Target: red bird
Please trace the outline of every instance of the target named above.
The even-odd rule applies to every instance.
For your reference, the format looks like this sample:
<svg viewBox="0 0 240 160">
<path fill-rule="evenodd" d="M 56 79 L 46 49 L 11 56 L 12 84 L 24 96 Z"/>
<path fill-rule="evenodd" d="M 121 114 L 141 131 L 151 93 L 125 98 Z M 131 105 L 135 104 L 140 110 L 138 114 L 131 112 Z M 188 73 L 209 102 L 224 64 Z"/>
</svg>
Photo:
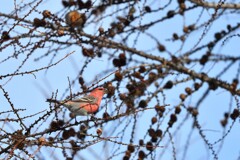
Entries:
<svg viewBox="0 0 240 160">
<path fill-rule="evenodd" d="M 97 112 L 101 102 L 103 96 L 106 92 L 106 90 L 105 89 L 100 87 L 93 90 L 90 94 L 78 99 L 71 100 L 67 101 L 60 101 L 49 99 L 47 99 L 47 102 L 52 102 L 60 104 L 66 107 L 73 113 L 76 115 L 85 116 L 89 114 L 92 114 Z"/>
</svg>

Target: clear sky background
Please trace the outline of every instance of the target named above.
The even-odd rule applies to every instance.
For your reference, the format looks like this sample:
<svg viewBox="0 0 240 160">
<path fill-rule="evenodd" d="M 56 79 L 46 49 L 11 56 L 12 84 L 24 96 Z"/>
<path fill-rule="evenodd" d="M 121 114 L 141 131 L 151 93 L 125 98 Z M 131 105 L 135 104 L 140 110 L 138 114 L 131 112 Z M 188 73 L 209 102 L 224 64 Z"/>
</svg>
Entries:
<svg viewBox="0 0 240 160">
<path fill-rule="evenodd" d="M 49 110 L 49 104 L 45 101 L 50 95 L 58 90 L 58 99 L 68 96 L 70 92 L 64 93 L 69 86 L 68 79 L 75 80 L 86 59 L 82 55 L 76 46 L 66 48 L 62 53 L 54 53 L 57 55 L 52 62 L 56 62 L 67 54 L 74 51 L 74 53 L 57 65 L 46 71 L 41 71 L 33 75 L 15 76 L 6 84 L 8 78 L 0 81 L 0 83 L 9 94 L 11 100 L 16 108 L 23 108 L 27 110 L 21 112 L 21 116 L 27 116 L 45 110 Z M 199 121 L 205 134 L 211 143 L 217 140 L 222 136 L 222 128 L 219 121 L 223 118 L 223 113 L 228 111 L 231 97 L 228 92 L 222 89 L 218 89 L 209 97 L 204 100 L 199 111 Z M 181 32 L 182 29 L 176 24 L 188 25 L 196 21 L 199 17 L 200 10 L 195 10 L 191 16 L 187 16 L 184 20 L 178 16 L 173 20 L 164 22 L 148 31 L 152 33 L 164 43 L 172 53 L 181 54 L 196 44 L 203 31 L 202 29 L 190 35 L 191 36 L 186 42 L 181 51 L 177 52 L 180 44 L 167 41 L 173 32 Z M 233 159 L 238 159 L 240 152 L 240 134 L 239 120 L 237 120 L 231 131 L 224 140 L 223 146 L 221 151 L 218 155 L 220 160 Z M 103 53 L 103 57 L 99 58 L 94 58 L 83 74 L 84 78 L 89 85 L 94 81 L 103 78 L 101 74 L 103 70 L 112 69 L 113 65 Z M 207 147 L 199 136 L 198 132 L 195 130 L 191 137 L 191 141 L 186 159 L 213 159 L 212 155 L 208 151 Z M 229 15 L 222 18 L 212 25 L 210 30 L 200 43 L 201 44 L 213 38 L 215 32 L 226 28 L 226 24 L 236 24 L 240 18 L 234 15 Z M 47 50 L 43 48 L 34 53 L 20 71 L 27 71 L 47 66 L 52 58 L 51 55 L 35 62 L 34 59 L 44 54 Z M 111 148 L 107 151 L 103 149 L 103 142 L 87 149 L 79 152 L 79 158 L 92 159 L 104 158 L 107 154 L 111 154 Z M 178 152 L 181 158 L 185 147 L 184 145 L 191 129 L 193 121 L 189 120 L 180 129 L 181 131 L 173 138 Z M 223 46 L 219 45 L 214 51 L 216 53 L 228 53 L 232 55 L 239 55 L 239 49 L 238 38 L 232 38 Z M 17 59 L 12 59 L 0 64 L 0 75 L 14 72 L 26 56 L 21 54 Z M 152 54 L 160 54 L 154 49 L 155 44 L 150 38 L 145 35 L 138 36 L 138 43 L 135 47 L 139 50 L 148 51 Z M 37 7 L 37 11 L 50 10 L 53 14 L 61 11 L 59 15 L 64 15 L 63 7 L 60 1 L 49 0 Z M 167 104 L 171 104 L 171 108 L 179 103 L 178 95 L 183 92 L 187 84 L 181 84 L 176 89 L 165 92 L 167 96 Z M 138 143 L 139 137 L 143 137 L 142 130 L 146 130 L 150 123 L 149 121 L 145 122 L 144 119 L 155 114 L 150 111 L 146 114 L 142 114 L 141 122 L 137 123 L 136 138 L 134 142 Z M 213 77 L 219 73 L 222 68 L 214 67 L 214 63 L 210 63 L 203 68 L 199 65 L 191 66 L 200 72 L 209 70 L 208 75 Z M 11 13 L 14 9 L 14 1 L 10 1 L 4 0 L 0 6 L 0 12 L 5 13 Z M 172 159 L 172 151 L 170 146 L 166 149 L 159 149 L 157 157 L 164 159 Z M 235 64 L 225 75 L 221 78 L 231 83 L 233 72 L 235 75 L 238 64 Z M 196 94 L 187 102 L 192 106 L 196 105 L 196 101 L 209 85 L 204 84 L 204 88 Z M 0 92 L 1 111 L 6 111 L 11 109 L 2 92 Z M 0 53 L 0 62 L 8 56 L 13 54 L 13 47 L 7 47 L 9 48 Z M 107 24 L 99 24 L 95 26 L 91 25 L 83 30 L 90 34 L 96 33 L 95 29 L 99 26 L 107 26 Z M 201 22 L 208 18 L 214 11 L 210 9 L 202 13 Z M 8 124 L 5 129 L 14 131 L 19 128 L 19 124 L 13 125 Z M 158 20 L 157 15 L 147 17 L 141 22 Z M 27 125 L 31 125 L 38 116 L 32 117 L 24 121 Z M 45 148 L 40 151 L 46 159 L 51 156 Z M 137 35 L 133 35 L 127 40 L 130 48 Z M 73 92 L 79 92 L 81 87 L 77 84 L 72 86 Z M 103 133 L 109 136 L 111 129 L 114 125 L 110 123 L 105 129 L 109 133 Z M 36 13 L 29 15 L 28 20 L 42 16 Z M 114 102 L 107 105 L 109 111 L 114 110 Z M 53 154 L 56 154 L 56 157 L 61 158 L 61 153 L 56 149 Z M 129 135 L 126 135 L 123 140 L 124 143 L 128 143 Z M 102 110 L 95 116 L 101 117 L 104 110 Z M 232 100 L 232 107 L 236 106 L 235 100 Z M 19 32 L 24 32 L 23 28 L 19 26 Z M 105 81 L 112 79 L 114 77 L 110 75 Z M 6 118 L 8 114 L 3 114 L 0 118 Z M 45 123 L 40 129 L 48 128 Z M 165 155 L 161 157 L 162 150 L 165 150 Z M 79 121 L 87 117 L 78 117 Z M 167 124 L 162 124 L 161 128 L 165 128 Z M 160 145 L 164 146 L 167 142 L 165 141 Z M 158 5 L 162 2 L 152 2 Z M 108 17 L 110 22 L 114 17 Z M 167 57 L 167 54 L 163 54 L 162 57 Z M 169 7 L 175 9 L 175 5 Z M 18 13 L 22 16 L 26 13 Z M 121 159 L 121 157 L 116 157 L 115 159 Z M 122 125 L 117 129 L 121 130 Z M 150 60 L 145 60 L 146 64 Z M 95 130 L 90 130 L 94 134 Z M 14 36 L 18 33 L 12 33 Z M 180 115 L 179 119 L 184 117 Z M 173 131 L 177 125 L 170 131 Z M 221 142 L 215 145 L 221 145 Z M 106 103 L 105 99 L 102 104 Z M 123 92 L 126 89 L 122 88 Z M 148 105 L 154 105 L 154 103 Z"/>
</svg>

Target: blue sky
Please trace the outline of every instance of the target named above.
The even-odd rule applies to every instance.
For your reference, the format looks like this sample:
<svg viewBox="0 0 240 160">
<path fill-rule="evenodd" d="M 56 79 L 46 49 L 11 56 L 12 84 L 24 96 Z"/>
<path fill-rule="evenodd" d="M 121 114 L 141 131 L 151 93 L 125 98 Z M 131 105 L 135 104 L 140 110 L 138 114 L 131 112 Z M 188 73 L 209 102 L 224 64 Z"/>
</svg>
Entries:
<svg viewBox="0 0 240 160">
<path fill-rule="evenodd" d="M 45 110 L 49 110 L 49 105 L 46 100 L 52 93 L 58 91 L 58 98 L 62 98 L 69 85 L 67 79 L 74 80 L 77 76 L 79 71 L 87 60 L 82 55 L 78 47 L 72 46 L 60 52 L 57 52 L 53 62 L 56 62 L 67 54 L 74 51 L 74 53 L 57 65 L 50 68 L 47 72 L 41 71 L 34 75 L 15 76 L 3 87 L 7 91 L 12 102 L 16 108 L 24 108 L 26 111 L 21 112 L 21 116 L 27 116 Z M 202 127 L 210 142 L 213 142 L 222 136 L 222 128 L 220 125 L 219 120 L 223 118 L 223 113 L 228 111 L 231 97 L 228 92 L 218 88 L 215 92 L 211 91 L 211 96 L 204 100 L 199 111 L 200 115 L 198 119 Z M 180 26 L 193 24 L 199 16 L 200 10 L 196 10 L 190 13 L 194 16 L 186 16 L 184 20 L 182 17 L 177 16 L 175 20 L 163 22 L 160 26 L 153 27 L 148 32 L 152 33 L 162 41 L 172 53 L 177 52 L 180 47 L 180 43 L 173 43 L 168 40 L 173 32 L 182 32 Z M 237 159 L 239 156 L 239 150 L 240 146 L 239 141 L 239 121 L 237 120 L 231 131 L 224 140 L 223 148 L 219 154 L 219 159 Z M 109 56 L 103 54 L 103 58 L 94 58 L 88 66 L 83 74 L 85 81 L 89 84 L 94 81 L 102 79 L 102 72 L 113 67 L 111 62 L 106 58 Z M 190 143 L 186 159 L 212 159 L 212 156 L 196 130 L 194 130 Z M 191 129 L 192 120 L 188 119 L 174 138 L 175 145 L 178 155 L 182 156 L 184 149 L 184 145 Z M 47 66 L 52 58 L 51 55 L 34 63 L 34 59 L 45 53 L 47 49 L 38 49 L 28 60 L 20 71 L 26 71 Z M 140 50 L 148 51 L 152 54 L 158 54 L 155 42 L 146 36 L 142 35 L 138 37 L 134 34 L 128 39 L 129 46 L 132 46 L 136 37 L 138 38 L 138 43 L 136 47 Z M 225 29 L 228 23 L 235 24 L 237 21 L 236 17 L 229 15 L 222 18 L 212 25 L 210 30 L 200 43 L 203 44 L 210 39 L 213 39 L 214 33 Z M 102 159 L 109 154 L 111 156 L 111 145 L 107 147 L 107 150 L 103 150 L 103 141 L 88 149 L 79 152 L 79 157 L 96 159 L 96 157 L 104 155 Z M 141 120 L 137 124 L 134 142 L 137 144 L 140 137 L 144 136 L 146 128 L 150 125 L 149 117 L 153 116 L 156 113 L 150 111 L 139 115 Z M 219 42 L 219 46 L 214 49 L 214 53 L 228 53 L 232 55 L 237 55 L 239 48 L 237 42 L 237 38 L 232 38 L 227 44 L 223 46 Z M 25 57 L 25 55 L 19 55 L 18 59 L 11 59 L 1 64 L 0 75 L 14 72 Z M 184 87 L 188 86 L 188 84 L 180 84 L 176 89 L 165 92 L 167 99 L 166 103 L 171 105 L 169 109 L 175 105 L 179 104 L 179 100 L 178 95 L 184 91 Z M 177 55 L 181 54 L 196 44 L 203 31 L 201 28 L 199 31 L 193 33 L 186 41 L 181 51 L 175 54 Z M 52 1 L 47 1 L 37 8 L 38 12 L 47 9 L 54 13 L 58 12 L 63 8 L 60 2 Z M 213 67 L 214 63 L 209 63 L 203 68 L 197 64 L 193 67 L 200 72 L 210 70 L 207 75 L 214 76 L 221 72 L 222 67 Z M 204 86 L 198 93 L 193 95 L 191 99 L 187 100 L 187 104 L 192 106 L 196 105 L 198 99 L 208 86 L 205 83 Z M 125 126 L 110 123 L 104 127 L 104 134 L 110 136 L 111 130 L 116 128 L 120 131 Z M 14 10 L 14 6 L 13 2 L 6 1 L 0 8 L 0 12 L 5 13 L 9 13 Z M 237 64 L 235 64 L 222 78 L 231 82 L 232 74 L 236 74 Z M 1 106 L 1 110 L 5 111 L 11 109 L 3 95 L 0 96 Z M 13 48 L 10 47 L 1 53 L 0 58 L 1 61 L 9 55 L 13 54 Z M 90 33 L 95 33 L 94 29 L 98 28 L 99 25 L 107 26 L 107 24 L 101 24 L 97 25 L 91 25 L 83 31 Z M 171 159 L 173 154 L 170 146 L 165 151 L 163 159 Z M 201 20 L 209 19 L 209 15 L 214 12 L 210 10 L 203 12 Z M 19 124 L 6 124 L 6 129 L 11 130 L 19 128 Z M 30 125 L 39 115 L 25 120 L 26 125 Z M 129 143 L 130 126 L 129 132 L 124 137 L 122 141 L 125 143 Z M 36 13 L 30 14 L 27 19 L 31 20 L 36 17 L 42 17 Z M 154 16 L 150 16 L 145 19 L 141 22 L 152 21 L 158 17 Z M 78 84 L 72 86 L 73 92 L 78 92 L 80 88 Z M 50 155 L 46 148 L 41 150 L 42 154 L 47 157 Z M 114 110 L 114 103 L 110 103 L 106 106 L 108 110 Z M 58 158 L 62 155 L 57 148 L 54 152 Z M 163 149 L 159 148 L 156 157 L 160 157 Z M 9 79 L 8 78 L 0 81 L 1 86 Z M 40 129 L 49 128 L 46 122 Z M 95 116 L 101 118 L 103 110 Z M 174 132 L 176 126 L 180 125 L 180 122 L 169 131 Z M 6 118 L 8 114 L 3 114 L 0 118 Z M 113 75 L 104 80 L 106 81 L 112 79 Z M 179 119 L 184 118 L 184 114 L 180 114 Z M 178 77 L 174 75 L 167 78 L 169 79 Z M 163 123 L 161 128 L 165 128 L 167 124 Z M 233 107 L 236 107 L 236 103 L 233 99 Z M 87 117 L 78 117 L 79 121 Z M 96 133 L 93 128 L 89 133 Z M 163 53 L 162 57 L 168 57 L 168 55 Z M 64 10 L 58 15 L 64 15 Z M 161 146 L 167 144 L 164 140 Z M 94 150 L 98 156 L 93 156 Z M 109 21 L 115 17 L 108 17 Z M 145 60 L 146 63 L 152 63 L 148 60 Z M 21 32 L 25 31 L 19 26 Z M 116 136 L 117 131 L 111 136 Z M 169 6 L 174 9 L 177 6 Z M 113 71 L 106 73 L 107 76 Z M 149 106 L 154 105 L 153 101 Z M 123 92 L 125 89 L 121 85 Z M 121 139 L 117 138 L 115 140 L 119 141 Z M 28 42 L 26 39 L 23 44 Z M 103 104 L 107 103 L 104 99 Z M 13 36 L 18 33 L 12 33 Z M 53 116 L 48 119 L 49 122 Z M 115 159 L 121 159 L 119 156 Z M 201 51 L 198 55 L 202 55 Z M 11 113 L 10 117 L 14 117 Z"/>
</svg>

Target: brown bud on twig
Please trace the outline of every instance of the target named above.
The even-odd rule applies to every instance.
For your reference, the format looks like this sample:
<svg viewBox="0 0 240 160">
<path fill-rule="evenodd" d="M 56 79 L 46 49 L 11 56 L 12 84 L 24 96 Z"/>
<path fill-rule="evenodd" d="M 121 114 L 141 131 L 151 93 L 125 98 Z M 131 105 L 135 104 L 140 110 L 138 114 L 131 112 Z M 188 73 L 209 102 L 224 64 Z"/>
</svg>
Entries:
<svg viewBox="0 0 240 160">
<path fill-rule="evenodd" d="M 163 88 L 167 89 L 171 89 L 173 86 L 173 82 L 169 80 L 169 82 L 168 80 L 166 84 L 165 84 Z"/>
<path fill-rule="evenodd" d="M 115 74 L 115 78 L 117 81 L 121 81 L 123 77 L 123 76 L 118 70 Z"/>
<path fill-rule="evenodd" d="M 86 17 L 85 14 L 79 13 L 78 11 L 74 10 L 75 11 L 71 11 L 67 13 L 65 17 L 66 23 L 67 25 L 71 27 L 76 28 L 82 29 L 86 21 Z"/>
<path fill-rule="evenodd" d="M 44 137 L 40 137 L 38 140 L 38 142 L 40 145 L 44 145 L 42 144 L 46 143 L 46 139 Z"/>
<path fill-rule="evenodd" d="M 8 32 L 7 31 L 3 31 L 2 34 L 1 39 L 6 40 L 8 40 L 12 37 L 10 37 Z"/>
<path fill-rule="evenodd" d="M 103 129 L 99 128 L 96 130 L 97 135 L 100 136 L 102 135 L 102 130 Z"/>
<path fill-rule="evenodd" d="M 185 100 L 187 96 L 184 94 L 180 94 L 180 98 L 183 102 Z"/>
<path fill-rule="evenodd" d="M 232 120 L 234 120 L 239 117 L 240 113 L 238 109 L 234 109 L 231 115 L 230 116 Z"/>
<path fill-rule="evenodd" d="M 154 124 L 157 122 L 157 118 L 156 117 L 152 117 L 151 121 L 153 125 Z"/>
<path fill-rule="evenodd" d="M 49 10 L 44 10 L 42 14 L 44 18 L 50 18 L 52 14 L 51 13 Z"/>
<path fill-rule="evenodd" d="M 129 150 L 132 154 L 135 150 L 135 149 L 133 145 L 131 144 L 129 144 L 128 147 L 128 152 Z"/>
<path fill-rule="evenodd" d="M 33 25 L 36 27 L 42 27 L 46 25 L 46 21 L 42 19 L 36 18 L 34 18 Z"/>
<path fill-rule="evenodd" d="M 188 95 L 192 94 L 192 89 L 188 87 L 187 88 L 186 86 L 185 91 Z"/>
</svg>

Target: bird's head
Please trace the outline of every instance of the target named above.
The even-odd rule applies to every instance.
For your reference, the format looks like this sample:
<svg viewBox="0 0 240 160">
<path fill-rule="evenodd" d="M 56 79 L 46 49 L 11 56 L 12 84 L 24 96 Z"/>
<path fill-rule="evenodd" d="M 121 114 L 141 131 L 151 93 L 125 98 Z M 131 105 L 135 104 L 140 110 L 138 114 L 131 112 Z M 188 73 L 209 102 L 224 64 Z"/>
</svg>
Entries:
<svg viewBox="0 0 240 160">
<path fill-rule="evenodd" d="M 106 92 L 107 94 L 107 90 L 106 89 L 102 87 L 97 87 L 99 88 L 95 88 L 92 92 L 91 90 L 90 95 L 100 95 L 103 96 Z"/>
</svg>

